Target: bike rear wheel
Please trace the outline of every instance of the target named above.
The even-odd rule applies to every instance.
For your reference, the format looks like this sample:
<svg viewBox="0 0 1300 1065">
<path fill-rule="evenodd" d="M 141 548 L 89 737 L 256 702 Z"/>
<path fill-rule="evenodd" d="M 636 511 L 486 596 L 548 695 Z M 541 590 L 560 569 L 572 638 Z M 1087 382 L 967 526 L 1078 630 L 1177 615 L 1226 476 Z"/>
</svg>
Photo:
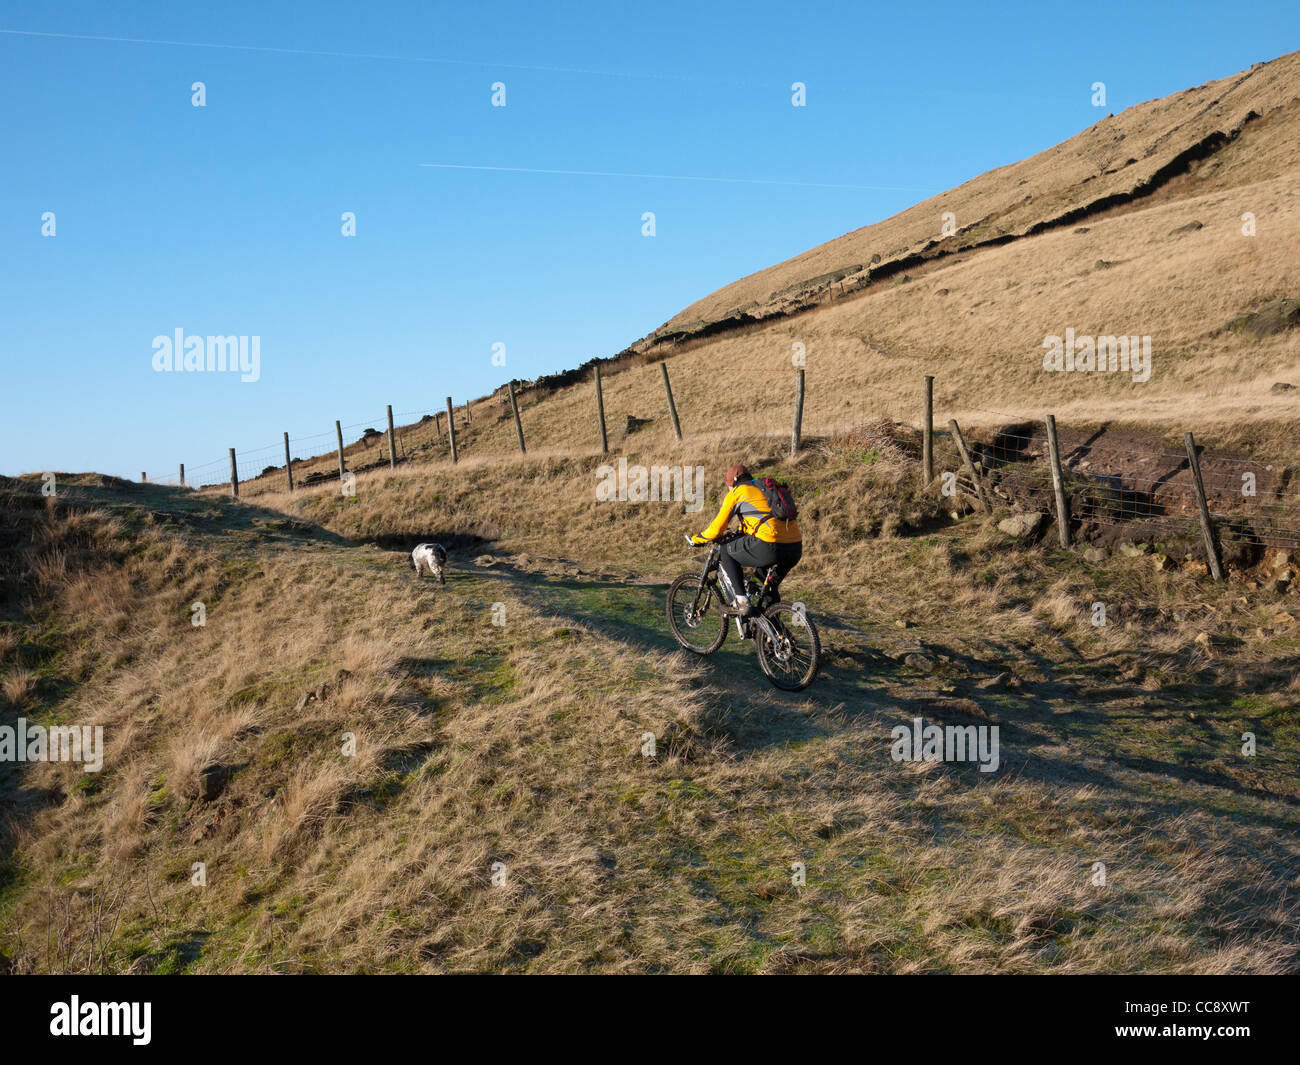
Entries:
<svg viewBox="0 0 1300 1065">
<path fill-rule="evenodd" d="M 802 609 L 796 610 L 794 604 L 781 602 L 768 608 L 763 615 L 772 631 L 770 636 L 765 625 L 754 624 L 754 639 L 759 663 L 764 673 L 775 686 L 786 691 L 802 691 L 814 682 L 820 667 L 820 640 L 818 631 L 813 621 Z"/>
<path fill-rule="evenodd" d="M 675 639 L 684 648 L 702 655 L 711 654 L 719 648 L 726 638 L 728 617 L 723 614 L 723 604 L 715 582 L 706 582 L 702 587 L 700 573 L 685 573 L 678 577 L 669 588 L 666 603 L 668 622 Z"/>
</svg>

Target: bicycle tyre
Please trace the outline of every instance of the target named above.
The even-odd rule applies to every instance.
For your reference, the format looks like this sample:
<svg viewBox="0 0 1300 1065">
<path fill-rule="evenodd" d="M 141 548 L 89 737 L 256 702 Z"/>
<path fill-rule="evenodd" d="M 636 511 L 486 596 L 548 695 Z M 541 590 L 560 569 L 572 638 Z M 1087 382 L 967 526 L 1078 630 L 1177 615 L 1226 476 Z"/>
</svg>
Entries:
<svg viewBox="0 0 1300 1065">
<path fill-rule="evenodd" d="M 796 612 L 792 603 L 780 602 L 764 610 L 764 617 L 773 625 L 784 644 L 780 647 L 774 647 L 767 633 L 760 627 L 756 627 L 754 641 L 760 667 L 773 685 L 785 691 L 799 691 L 811 686 L 820 669 L 821 652 L 820 637 L 815 624 L 806 612 L 798 612 L 803 624 L 796 624 Z"/>
<path fill-rule="evenodd" d="M 700 573 L 687 573 L 680 575 L 670 586 L 666 599 L 666 612 L 670 628 L 676 641 L 684 648 L 700 655 L 711 654 L 721 647 L 727 636 L 729 618 L 723 614 L 723 604 L 715 582 L 708 584 L 704 590 L 705 600 L 700 617 L 692 623 L 688 611 L 694 611 L 700 583 Z M 713 631 L 712 618 L 717 620 L 716 632 Z"/>
</svg>

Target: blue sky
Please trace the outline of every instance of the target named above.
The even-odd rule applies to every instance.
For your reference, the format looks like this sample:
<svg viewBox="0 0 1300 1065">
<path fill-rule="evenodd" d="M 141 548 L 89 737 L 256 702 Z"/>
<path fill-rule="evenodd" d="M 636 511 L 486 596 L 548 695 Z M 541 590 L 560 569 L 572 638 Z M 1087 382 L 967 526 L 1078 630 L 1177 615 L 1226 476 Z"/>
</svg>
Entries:
<svg viewBox="0 0 1300 1065">
<path fill-rule="evenodd" d="M 0 345 L 4 390 L 0 472 L 89 471 L 174 477 L 178 461 L 219 481 L 228 445 L 239 447 L 247 473 L 280 460 L 278 440 L 332 433 L 332 422 L 381 428 L 385 403 L 416 412 L 618 351 L 712 289 L 1071 136 L 1111 112 L 1237 71 L 1300 46 L 1294 1 L 1272 4 L 702 4 L 297 3 L 0 5 Z M 260 336 L 260 379 L 153 371 L 153 337 L 184 333 Z M 531 169 L 738 179 L 716 182 L 524 172 Z M 1091 106 L 1092 82 L 1106 82 L 1107 108 Z M 791 107 L 792 82 L 807 84 L 807 107 Z M 357 236 L 341 236 L 342 212 L 356 212 Z M 493 82 L 506 84 L 506 107 L 491 106 Z M 205 83 L 206 107 L 191 106 L 193 82 Z M 644 211 L 656 214 L 656 236 L 641 235 Z M 55 212 L 56 236 L 42 236 L 43 213 Z M 492 365 L 493 343 L 506 344 L 506 367 Z M 294 449 L 304 455 L 329 446 L 328 436 Z"/>
</svg>

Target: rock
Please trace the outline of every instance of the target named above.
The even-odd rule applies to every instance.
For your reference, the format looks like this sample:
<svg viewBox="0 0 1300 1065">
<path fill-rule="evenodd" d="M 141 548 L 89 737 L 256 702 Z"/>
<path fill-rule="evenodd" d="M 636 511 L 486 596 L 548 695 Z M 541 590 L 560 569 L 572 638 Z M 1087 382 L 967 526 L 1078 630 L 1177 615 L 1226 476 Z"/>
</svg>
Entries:
<svg viewBox="0 0 1300 1065">
<path fill-rule="evenodd" d="M 922 671 L 928 673 L 933 672 L 938 664 L 927 655 L 915 652 L 911 652 L 904 656 L 903 663 L 908 666 Z"/>
<path fill-rule="evenodd" d="M 1108 553 L 1104 548 L 1094 547 L 1088 547 L 1083 553 L 1083 558 L 1087 561 L 1093 563 L 1099 563 L 1105 561 L 1108 557 Z"/>
<path fill-rule="evenodd" d="M 203 767 L 199 772 L 197 782 L 197 796 L 200 801 L 207 802 L 215 800 L 223 791 L 229 777 L 229 767 L 219 762 L 213 762 Z"/>
<path fill-rule="evenodd" d="M 976 687 L 981 690 L 1000 690 L 1011 686 L 1013 682 L 1013 678 L 1011 673 L 1007 671 L 1003 671 L 990 678 L 987 678 L 976 683 Z"/>
<path fill-rule="evenodd" d="M 1290 612 L 1282 611 L 1273 616 L 1270 621 L 1270 624 L 1280 627 L 1293 627 L 1296 623 L 1296 619 Z"/>
<path fill-rule="evenodd" d="M 1208 655 L 1211 651 L 1212 647 L 1212 643 L 1210 635 L 1205 632 L 1201 632 L 1194 638 L 1194 644 L 1204 650 Z"/>
<path fill-rule="evenodd" d="M 1292 552 L 1284 550 L 1276 550 L 1272 557 L 1272 564 L 1273 568 L 1278 569 L 1289 565 L 1292 561 Z"/>
<path fill-rule="evenodd" d="M 1127 557 L 1139 557 L 1150 553 L 1151 549 L 1150 545 L 1145 543 L 1121 543 L 1119 546 L 1120 553 Z"/>
<path fill-rule="evenodd" d="M 491 567 L 497 565 L 500 561 L 495 557 L 490 555 L 484 554 L 473 559 L 473 564 L 480 567 Z"/>
<path fill-rule="evenodd" d="M 1291 392 L 1295 390 L 1296 386 L 1290 383 L 1284 382 L 1275 382 L 1271 387 L 1269 391 L 1274 394 Z"/>
<path fill-rule="evenodd" d="M 1164 553 L 1157 552 L 1152 556 L 1154 567 L 1157 572 L 1166 572 L 1171 571 L 1177 568 L 1177 564 Z"/>
<path fill-rule="evenodd" d="M 905 629 L 914 627 L 915 624 L 905 619 L 897 619 L 894 623 L 895 627 Z"/>
<path fill-rule="evenodd" d="M 295 706 L 295 711 L 300 711 L 313 701 L 322 701 L 330 696 L 341 687 L 344 681 L 351 678 L 353 674 L 348 669 L 339 668 L 333 680 L 321 684 L 316 687 L 303 693 Z"/>
<path fill-rule="evenodd" d="M 1228 330 L 1251 339 L 1260 340 L 1296 327 L 1300 325 L 1300 301 L 1284 298 L 1271 301 L 1254 311 L 1243 314 L 1226 323 Z"/>
<path fill-rule="evenodd" d="M 1203 228 L 1203 224 L 1196 220 L 1181 226 L 1177 227 L 1170 231 L 1169 235 L 1171 236 L 1199 230 Z"/>
<path fill-rule="evenodd" d="M 1047 514 L 1040 512 L 1013 515 L 999 522 L 998 526 L 999 530 L 1009 535 L 1020 538 L 1030 538 L 1037 534 L 1047 520 Z"/>
</svg>

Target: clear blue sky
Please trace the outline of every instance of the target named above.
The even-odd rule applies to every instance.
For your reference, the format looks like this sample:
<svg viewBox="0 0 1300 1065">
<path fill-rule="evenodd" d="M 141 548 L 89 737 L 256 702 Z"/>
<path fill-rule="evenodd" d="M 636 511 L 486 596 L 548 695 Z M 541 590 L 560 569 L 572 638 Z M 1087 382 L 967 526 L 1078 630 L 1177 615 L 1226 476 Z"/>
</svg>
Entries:
<svg viewBox="0 0 1300 1065">
<path fill-rule="evenodd" d="M 1300 46 L 1296 3 L 1045 4 L 539 3 L 82 3 L 0 5 L 0 34 L 0 359 L 4 360 L 0 471 L 90 470 L 161 477 L 280 440 L 330 433 L 333 420 L 382 428 L 384 405 L 416 412 L 620 350 L 710 290 L 975 176 L 1043 149 L 1130 105 L 1221 77 Z M 261 337 L 261 380 L 153 371 L 153 337 L 184 332 Z M 427 167 L 432 164 L 744 179 L 714 182 Z M 275 447 L 244 462 L 248 473 L 281 459 Z M 790 106 L 792 82 L 807 83 L 807 107 Z M 1092 82 L 1107 83 L 1107 108 L 1091 106 Z M 356 212 L 357 237 L 340 236 L 342 212 Z M 206 83 L 206 108 L 191 107 L 192 82 Z M 506 83 L 506 108 L 491 107 L 492 82 Z M 657 236 L 642 237 L 642 212 L 656 213 Z M 56 237 L 41 236 L 41 215 L 55 212 Z M 506 344 L 506 367 L 491 365 L 493 343 Z"/>
</svg>

